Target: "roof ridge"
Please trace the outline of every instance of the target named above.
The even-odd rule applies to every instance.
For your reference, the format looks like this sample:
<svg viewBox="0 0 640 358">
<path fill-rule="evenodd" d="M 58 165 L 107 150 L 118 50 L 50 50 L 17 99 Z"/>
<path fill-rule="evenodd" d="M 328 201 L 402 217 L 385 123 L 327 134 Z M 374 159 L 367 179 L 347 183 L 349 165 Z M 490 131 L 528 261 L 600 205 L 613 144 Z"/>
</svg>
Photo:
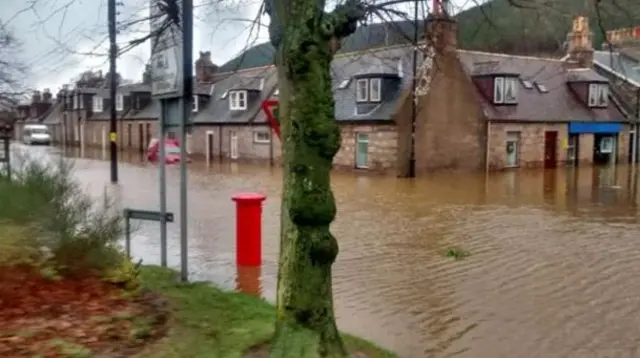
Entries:
<svg viewBox="0 0 640 358">
<path fill-rule="evenodd" d="M 509 58 L 528 60 L 548 61 L 553 62 L 565 62 L 562 58 L 538 57 L 534 56 L 516 55 L 507 54 L 503 53 L 498 53 L 483 51 L 457 49 L 457 52 L 462 52 L 466 53 L 475 54 L 495 56 Z"/>
</svg>

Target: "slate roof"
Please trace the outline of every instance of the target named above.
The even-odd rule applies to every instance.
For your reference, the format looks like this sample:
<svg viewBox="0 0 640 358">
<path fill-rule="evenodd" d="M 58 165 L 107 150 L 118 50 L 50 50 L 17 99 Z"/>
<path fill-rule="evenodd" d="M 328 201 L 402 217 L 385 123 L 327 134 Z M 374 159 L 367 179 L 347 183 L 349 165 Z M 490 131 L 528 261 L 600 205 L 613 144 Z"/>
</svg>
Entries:
<svg viewBox="0 0 640 358">
<path fill-rule="evenodd" d="M 397 109 L 397 102 L 404 90 L 409 89 L 412 82 L 412 61 L 413 51 L 412 46 L 396 46 L 387 48 L 336 56 L 332 64 L 332 77 L 335 105 L 335 116 L 338 121 L 356 121 L 391 120 Z M 356 115 L 356 81 L 352 79 L 355 75 L 366 74 L 398 74 L 398 62 L 402 60 L 400 84 L 397 88 L 383 90 L 382 97 L 383 101 L 368 113 Z M 347 79 L 351 79 L 348 86 L 343 89 L 339 88 L 340 83 Z"/>
<path fill-rule="evenodd" d="M 342 40 L 342 45 L 338 54 L 343 54 L 362 51 L 370 49 L 410 43 L 412 42 L 416 29 L 414 21 L 396 21 L 394 22 L 375 23 L 364 26 L 359 26 L 353 34 Z M 274 55 L 275 51 L 271 44 L 267 42 L 251 47 L 235 58 L 220 66 L 218 72 L 232 72 L 243 69 L 247 69 L 272 65 L 274 64 Z M 417 28 L 419 36 L 423 35 L 424 22 L 420 21 Z"/>
<path fill-rule="evenodd" d="M 503 72 L 502 67 L 509 68 L 509 71 L 517 71 L 522 79 L 543 84 L 549 92 L 543 93 L 536 88 L 526 89 L 520 81 L 518 81 L 517 97 L 518 103 L 513 106 L 495 106 L 484 96 L 478 91 L 481 103 L 488 118 L 494 120 L 543 121 L 556 121 L 560 122 L 573 121 L 621 121 L 625 120 L 623 113 L 612 101 L 607 109 L 596 109 L 588 108 L 570 89 L 567 82 L 570 73 L 563 60 L 498 54 L 470 51 L 458 50 L 459 59 L 469 74 L 473 73 L 474 63 L 493 61 L 497 63 L 496 72 Z M 585 69 L 581 75 L 602 78 L 590 69 Z"/>
<path fill-rule="evenodd" d="M 260 106 L 262 101 L 270 97 L 275 90 L 276 86 L 276 69 L 272 66 L 240 71 L 227 75 L 216 82 L 210 99 L 206 106 L 195 116 L 194 123 L 266 123 L 266 118 Z M 264 79 L 263 89 L 256 95 L 260 97 L 251 99 L 247 102 L 247 109 L 242 111 L 232 111 L 229 107 L 229 99 L 228 95 L 222 98 L 224 93 L 230 90 L 237 89 L 250 89 L 259 90 L 261 79 Z"/>
<path fill-rule="evenodd" d="M 618 52 L 604 51 L 594 51 L 594 64 L 608 72 L 611 73 L 624 80 L 636 87 L 640 87 L 640 60 L 635 59 L 630 56 Z"/>
<path fill-rule="evenodd" d="M 48 112 L 44 115 L 42 122 L 44 124 L 48 124 L 48 125 L 61 123 L 61 121 L 60 117 L 62 113 L 63 106 L 63 102 L 57 102 L 52 105 L 52 106 Z"/>
</svg>

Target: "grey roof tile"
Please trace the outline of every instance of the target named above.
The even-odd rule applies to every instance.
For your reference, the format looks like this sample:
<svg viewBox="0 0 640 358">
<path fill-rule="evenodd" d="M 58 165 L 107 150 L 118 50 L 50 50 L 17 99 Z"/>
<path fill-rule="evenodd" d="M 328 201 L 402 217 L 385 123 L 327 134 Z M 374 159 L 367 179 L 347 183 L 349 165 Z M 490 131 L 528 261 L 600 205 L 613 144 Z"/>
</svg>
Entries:
<svg viewBox="0 0 640 358">
<path fill-rule="evenodd" d="M 509 120 L 546 122 L 551 121 L 565 122 L 570 121 L 625 121 L 624 114 L 612 103 L 607 109 L 591 109 L 576 97 L 567 84 L 568 71 L 565 62 L 557 59 L 540 58 L 489 53 L 472 51 L 458 50 L 459 59 L 469 74 L 473 73 L 474 63 L 492 61 L 497 62 L 496 73 L 507 72 L 501 68 L 505 67 L 519 74 L 521 79 L 539 83 L 545 86 L 548 91 L 544 94 L 535 88 L 527 89 L 519 82 L 518 87 L 518 103 L 514 106 L 495 106 L 478 90 L 479 98 L 487 116 L 494 120 Z M 586 77 L 593 78 L 598 75 L 591 69 L 587 69 L 581 74 Z"/>
<path fill-rule="evenodd" d="M 640 87 L 640 60 L 636 60 L 628 56 L 622 55 L 618 52 L 604 51 L 594 51 L 594 64 L 608 71 L 613 71 L 619 77 L 627 81 L 636 87 Z"/>
</svg>

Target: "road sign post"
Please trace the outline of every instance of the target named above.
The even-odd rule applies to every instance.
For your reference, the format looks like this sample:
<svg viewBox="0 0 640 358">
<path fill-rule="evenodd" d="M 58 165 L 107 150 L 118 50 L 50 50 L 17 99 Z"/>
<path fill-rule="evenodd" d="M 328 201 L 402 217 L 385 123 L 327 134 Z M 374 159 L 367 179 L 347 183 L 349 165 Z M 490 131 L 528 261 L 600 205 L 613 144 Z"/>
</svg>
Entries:
<svg viewBox="0 0 640 358">
<path fill-rule="evenodd" d="M 152 76 L 152 95 L 161 102 L 161 111 L 158 125 L 159 141 L 160 213 L 166 213 L 166 168 L 165 137 L 168 130 L 179 128 L 180 136 L 180 227 L 181 267 L 181 280 L 185 282 L 188 278 L 187 228 L 187 208 L 186 133 L 189 120 L 193 89 L 192 78 L 193 4 L 192 0 L 152 0 L 150 11 L 152 42 L 151 68 Z M 161 221 L 161 262 L 163 266 L 167 266 L 167 243 L 166 222 Z"/>
<path fill-rule="evenodd" d="M 174 221 L 174 214 L 169 212 L 129 209 L 124 209 L 125 227 L 125 250 L 128 258 L 131 256 L 131 244 L 130 235 L 131 233 L 130 220 L 155 221 L 163 223 L 166 229 L 166 223 L 170 223 Z"/>
</svg>

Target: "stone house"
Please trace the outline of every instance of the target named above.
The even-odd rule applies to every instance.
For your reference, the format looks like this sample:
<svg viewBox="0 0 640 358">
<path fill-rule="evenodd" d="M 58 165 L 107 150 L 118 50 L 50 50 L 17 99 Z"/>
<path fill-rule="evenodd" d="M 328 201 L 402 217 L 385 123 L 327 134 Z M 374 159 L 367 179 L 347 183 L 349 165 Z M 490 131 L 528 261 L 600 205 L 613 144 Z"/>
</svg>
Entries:
<svg viewBox="0 0 640 358">
<path fill-rule="evenodd" d="M 344 41 L 331 66 L 336 116 L 342 131 L 342 145 L 333 162 L 336 168 L 385 173 L 406 176 L 413 172 L 418 176 L 437 170 L 498 170 L 515 167 L 545 166 L 612 161 L 626 158 L 631 127 L 618 98 L 609 88 L 610 81 L 589 67 L 594 55 L 588 27 L 583 18 L 577 19 L 569 38 L 569 56 L 564 60 L 466 51 L 457 49 L 457 22 L 443 16 L 429 18 L 424 26 L 426 40 L 418 54 L 418 91 L 412 95 L 414 46 L 387 35 L 398 30 L 393 28 L 362 28 Z M 273 133 L 260 105 L 265 99 L 277 99 L 278 91 L 276 73 L 268 45 L 262 44 L 219 67 L 210 62 L 210 53 L 203 52 L 195 64 L 196 74 L 191 112 L 192 120 L 186 146 L 191 155 L 235 161 L 254 161 L 277 164 L 281 161 L 280 141 Z M 84 89 L 69 91 L 63 96 L 62 133 L 67 142 L 105 147 L 109 128 L 109 95 L 102 89 Z M 148 85 L 137 84 L 119 87 L 116 102 L 118 110 L 118 143 L 120 148 L 143 150 L 156 132 L 161 109 L 158 101 L 152 98 Z"/>
<path fill-rule="evenodd" d="M 603 50 L 594 52 L 593 65 L 594 70 L 609 80 L 612 92 L 620 99 L 623 107 L 631 117 L 635 119 L 634 129 L 630 133 L 629 159 L 636 162 L 640 161 L 640 149 L 637 133 L 639 133 L 640 121 L 640 25 L 632 29 L 614 30 L 607 32 L 607 38 L 611 41 L 603 46 Z"/>
<path fill-rule="evenodd" d="M 609 92 L 609 81 L 588 67 L 594 51 L 590 43 L 591 36 L 585 19 L 580 17 L 575 20 L 569 43 L 568 57 L 564 60 L 507 55 L 460 50 L 456 48 L 457 25 L 454 20 L 444 17 L 432 17 L 426 21 L 433 57 L 429 80 L 431 90 L 418 98 L 415 132 L 415 171 L 417 175 L 440 169 L 475 169 L 498 170 L 515 167 L 554 167 L 566 164 L 575 165 L 579 163 L 614 162 L 627 156 L 629 135 L 632 128 L 617 98 Z M 401 174 L 411 171 L 411 127 L 410 102 L 414 99 L 409 96 L 401 106 L 400 113 L 396 118 L 400 145 L 398 167 Z"/>
</svg>

